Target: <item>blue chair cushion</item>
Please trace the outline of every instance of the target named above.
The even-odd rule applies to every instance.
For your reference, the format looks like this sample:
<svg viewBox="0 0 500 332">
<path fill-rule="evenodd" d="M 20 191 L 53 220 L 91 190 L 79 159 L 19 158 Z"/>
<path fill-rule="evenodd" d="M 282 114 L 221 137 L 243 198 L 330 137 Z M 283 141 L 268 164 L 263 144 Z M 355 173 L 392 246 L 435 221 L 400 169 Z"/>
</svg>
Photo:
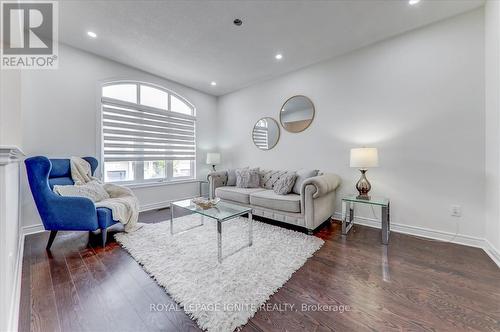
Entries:
<svg viewBox="0 0 500 332">
<path fill-rule="evenodd" d="M 63 177 L 67 177 L 71 178 L 71 173 L 70 160 L 68 159 L 50 159 L 50 160 L 52 167 L 49 174 L 49 178 Z"/>
</svg>

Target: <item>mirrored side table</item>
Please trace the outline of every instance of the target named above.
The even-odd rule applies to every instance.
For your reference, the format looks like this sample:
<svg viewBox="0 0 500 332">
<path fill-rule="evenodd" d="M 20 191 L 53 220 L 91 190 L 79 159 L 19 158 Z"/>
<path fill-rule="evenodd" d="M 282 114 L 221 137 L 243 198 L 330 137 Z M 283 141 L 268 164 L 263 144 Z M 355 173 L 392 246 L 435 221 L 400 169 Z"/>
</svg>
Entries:
<svg viewBox="0 0 500 332">
<path fill-rule="evenodd" d="M 389 199 L 383 197 L 379 197 L 373 196 L 369 199 L 365 199 L 357 198 L 357 195 L 350 195 L 342 198 L 342 235 L 346 235 L 353 226 L 354 212 L 354 208 L 356 204 L 365 204 L 379 206 L 381 207 L 382 239 L 382 244 L 387 245 L 389 240 L 390 226 L 390 203 Z"/>
</svg>

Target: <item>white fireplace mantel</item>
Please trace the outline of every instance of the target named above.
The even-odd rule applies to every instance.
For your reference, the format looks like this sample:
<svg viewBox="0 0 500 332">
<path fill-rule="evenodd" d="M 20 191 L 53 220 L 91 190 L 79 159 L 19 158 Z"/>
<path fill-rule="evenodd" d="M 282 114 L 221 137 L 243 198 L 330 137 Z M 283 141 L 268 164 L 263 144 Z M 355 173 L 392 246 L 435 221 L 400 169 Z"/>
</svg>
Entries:
<svg viewBox="0 0 500 332">
<path fill-rule="evenodd" d="M 17 320 L 19 309 L 20 285 L 22 265 L 23 239 L 21 232 L 19 209 L 19 178 L 20 164 L 25 154 L 16 146 L 10 146 L 0 145 L 0 268 L 0 331 L 17 331 Z"/>
<path fill-rule="evenodd" d="M 6 165 L 12 163 L 18 162 L 25 156 L 21 149 L 15 146 L 6 146 L 0 145 L 0 166 Z"/>
</svg>

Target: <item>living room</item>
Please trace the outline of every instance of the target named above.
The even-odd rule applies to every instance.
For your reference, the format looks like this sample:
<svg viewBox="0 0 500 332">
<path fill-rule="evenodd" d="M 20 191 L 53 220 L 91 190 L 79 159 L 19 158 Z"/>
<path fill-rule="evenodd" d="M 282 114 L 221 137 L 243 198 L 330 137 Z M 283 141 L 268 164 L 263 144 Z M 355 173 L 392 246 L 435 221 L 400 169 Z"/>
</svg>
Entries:
<svg viewBox="0 0 500 332">
<path fill-rule="evenodd" d="M 495 0 L 264 1 L 2 1 L 2 66 L 0 73 L 0 201 L 1 331 L 96 331 L 203 330 L 212 331 L 384 330 L 500 331 L 500 115 L 500 2 Z"/>
</svg>

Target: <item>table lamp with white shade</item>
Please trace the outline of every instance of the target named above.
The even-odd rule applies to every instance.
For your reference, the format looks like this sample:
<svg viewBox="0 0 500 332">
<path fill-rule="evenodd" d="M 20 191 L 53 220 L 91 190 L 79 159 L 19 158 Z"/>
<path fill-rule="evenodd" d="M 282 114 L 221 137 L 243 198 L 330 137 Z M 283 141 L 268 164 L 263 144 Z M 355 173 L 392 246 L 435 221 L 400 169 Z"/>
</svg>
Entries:
<svg viewBox="0 0 500 332">
<path fill-rule="evenodd" d="M 211 165 L 214 172 L 216 171 L 216 170 L 215 166 L 219 164 L 220 164 L 220 153 L 209 153 L 211 152 L 207 153 L 206 164 Z"/>
<path fill-rule="evenodd" d="M 371 198 L 368 194 L 371 188 L 371 184 L 367 179 L 365 174 L 368 168 L 374 167 L 378 167 L 378 152 L 377 148 L 353 148 L 350 152 L 350 167 L 357 168 L 361 171 L 361 179 L 356 183 L 356 188 L 360 194 L 356 197 L 359 199 L 365 199 L 369 200 Z"/>
</svg>

